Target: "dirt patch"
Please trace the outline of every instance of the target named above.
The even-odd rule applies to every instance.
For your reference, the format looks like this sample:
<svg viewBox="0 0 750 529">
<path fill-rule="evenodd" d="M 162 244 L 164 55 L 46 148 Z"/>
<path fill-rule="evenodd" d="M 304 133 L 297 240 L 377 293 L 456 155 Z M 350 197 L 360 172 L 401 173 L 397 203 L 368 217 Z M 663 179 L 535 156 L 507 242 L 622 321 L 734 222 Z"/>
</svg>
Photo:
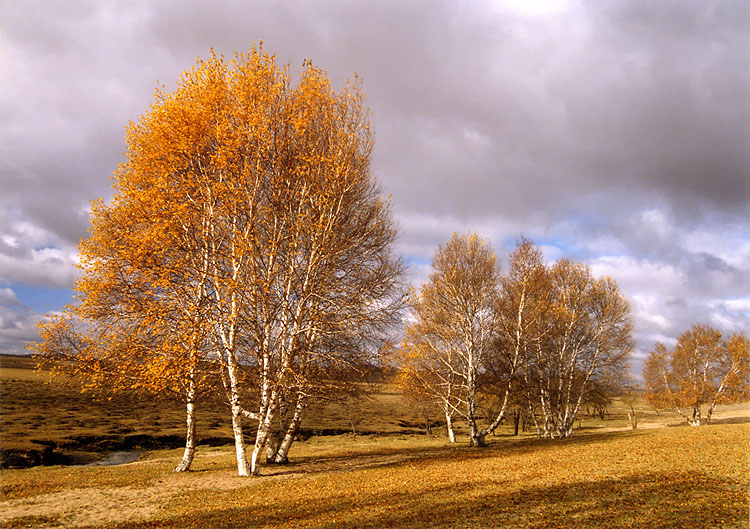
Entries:
<svg viewBox="0 0 750 529">
<path fill-rule="evenodd" d="M 52 529 L 94 526 L 106 523 L 137 523 L 153 517 L 175 497 L 193 490 L 234 490 L 240 488 L 256 486 L 269 480 L 285 479 L 323 472 L 329 473 L 377 467 L 425 457 L 426 450 L 414 454 L 404 453 L 363 455 L 347 457 L 326 457 L 312 458 L 284 465 L 265 465 L 261 467 L 262 476 L 251 478 L 239 478 L 234 471 L 225 470 L 192 472 L 181 474 L 165 474 L 155 485 L 144 487 L 95 488 L 79 488 L 14 500 L 0 501 L 0 523 L 11 526 L 26 526 L 25 521 L 34 520 L 33 526 Z M 217 451 L 205 455 L 211 457 L 232 455 L 234 451 Z M 145 465 L 164 460 L 157 458 L 130 464 L 135 465 Z"/>
<path fill-rule="evenodd" d="M 0 502 L 0 512 L 3 522 L 13 521 L 13 519 L 34 517 L 57 521 L 43 527 L 57 528 L 70 527 L 80 527 L 101 524 L 107 522 L 133 522 L 147 518 L 155 514 L 163 503 L 171 497 L 173 492 L 162 488 L 152 487 L 146 489 L 124 487 L 115 489 L 103 489 L 81 488 L 27 498 Z"/>
</svg>

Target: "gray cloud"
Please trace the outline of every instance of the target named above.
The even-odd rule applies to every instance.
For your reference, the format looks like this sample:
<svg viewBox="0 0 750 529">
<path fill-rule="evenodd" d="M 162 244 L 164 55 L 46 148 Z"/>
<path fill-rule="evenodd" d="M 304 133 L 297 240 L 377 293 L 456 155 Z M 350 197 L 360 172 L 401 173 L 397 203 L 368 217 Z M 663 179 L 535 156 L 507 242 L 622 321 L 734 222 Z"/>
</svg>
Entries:
<svg viewBox="0 0 750 529">
<path fill-rule="evenodd" d="M 741 300 L 750 298 L 750 75 L 750 6 L 739 2 L 572 2 L 544 15 L 521 14 L 502 2 L 239 3 L 228 1 L 210 2 L 7 2 L 0 6 L 3 23 L 0 80 L 0 284 L 72 285 L 75 242 L 86 234 L 88 201 L 111 195 L 109 177 L 122 157 L 125 124 L 147 111 L 157 80 L 171 89 L 181 72 L 212 48 L 228 56 L 263 38 L 266 48 L 295 69 L 307 57 L 328 71 L 335 84 L 360 73 L 377 132 L 373 168 L 393 202 L 400 227 L 399 250 L 415 263 L 413 277 L 424 278 L 432 251 L 454 231 L 475 230 L 487 237 L 502 255 L 522 233 L 542 243 L 548 256 L 571 255 L 616 278 L 635 303 L 639 348 L 648 349 L 655 336 L 671 337 L 695 321 L 707 319 L 726 330 L 747 326 L 748 317 Z"/>
<path fill-rule="evenodd" d="M 28 353 L 24 346 L 28 342 L 37 339 L 36 323 L 41 319 L 43 315 L 26 306 L 17 299 L 15 293 L 9 288 L 0 288 L 0 349 L 3 353 L 18 354 Z"/>
</svg>

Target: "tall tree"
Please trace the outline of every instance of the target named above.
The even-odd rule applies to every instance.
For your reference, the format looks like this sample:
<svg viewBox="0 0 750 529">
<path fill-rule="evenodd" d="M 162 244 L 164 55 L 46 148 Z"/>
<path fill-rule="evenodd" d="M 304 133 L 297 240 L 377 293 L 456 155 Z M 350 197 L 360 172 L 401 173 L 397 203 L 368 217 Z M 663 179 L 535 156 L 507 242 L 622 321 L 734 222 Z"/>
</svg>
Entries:
<svg viewBox="0 0 750 529">
<path fill-rule="evenodd" d="M 286 69 L 260 47 L 229 62 L 214 55 L 183 74 L 175 92 L 159 91 L 150 112 L 129 128 L 127 159 L 116 175 L 113 204 L 99 206 L 95 217 L 112 219 L 105 231 L 95 220 L 91 238 L 96 244 L 83 243 L 82 252 L 92 251 L 90 259 L 83 259 L 84 277 L 78 287 L 84 302 L 100 290 L 122 301 L 130 312 L 128 336 L 161 337 L 156 348 L 144 348 L 143 365 L 152 365 L 175 339 L 219 364 L 231 414 L 239 475 L 258 473 L 258 459 L 281 405 L 289 423 L 281 459 L 285 459 L 306 402 L 325 383 L 327 367 L 354 366 L 376 346 L 382 332 L 394 321 L 401 303 L 397 288 L 401 266 L 391 250 L 395 232 L 388 207 L 370 173 L 371 131 L 357 82 L 334 91 L 325 73 L 307 62 L 295 87 Z M 119 319 L 123 307 L 115 302 L 94 313 L 77 307 L 74 311 L 94 355 L 104 355 L 116 342 L 90 339 L 89 330 Z M 243 434 L 243 419 L 257 421 L 256 439 L 248 461 Z M 109 278 L 129 278 L 111 289 Z M 176 367 L 184 368 L 183 356 L 173 354 Z M 139 291 L 131 288 L 129 276 L 137 277 Z"/>
<path fill-rule="evenodd" d="M 50 356 L 39 355 L 42 364 L 47 359 L 64 359 L 68 362 L 54 364 L 55 370 L 78 376 L 84 390 L 176 392 L 186 403 L 186 446 L 183 458 L 176 471 L 189 470 L 195 450 L 195 409 L 199 393 L 206 390 L 205 357 L 209 349 L 206 343 L 207 276 L 205 262 L 191 263 L 193 256 L 180 248 L 193 243 L 194 227 L 186 225 L 183 219 L 191 218 L 185 204 L 170 200 L 164 201 L 160 190 L 148 191 L 143 181 L 132 182 L 127 193 L 117 193 L 109 206 L 99 201 L 93 205 L 91 236 L 80 244 L 82 277 L 76 285 L 79 303 L 68 307 L 63 315 L 40 322 L 42 342 L 33 346 L 38 353 L 57 353 Z"/>
<path fill-rule="evenodd" d="M 687 331 L 680 335 L 674 348 L 670 350 L 658 342 L 644 364 L 643 376 L 646 387 L 646 398 L 656 408 L 673 408 L 691 427 L 709 423 L 718 403 L 742 402 L 750 396 L 750 341 L 745 334 L 737 333 L 724 341 L 719 331 L 707 326 L 695 324 Z M 709 407 L 704 419 L 701 413 L 705 405 Z"/>
<path fill-rule="evenodd" d="M 544 420 L 544 436 L 567 437 L 571 435 L 574 423 L 589 388 L 593 383 L 616 380 L 627 370 L 627 363 L 632 347 L 632 325 L 630 307 L 614 280 L 608 277 L 596 279 L 585 265 L 562 259 L 549 268 L 550 310 L 538 328 L 534 346 L 526 362 L 526 369 L 530 370 L 538 401 Z"/>
<path fill-rule="evenodd" d="M 508 261 L 508 271 L 500 277 L 500 294 L 496 301 L 497 313 L 496 336 L 494 346 L 484 362 L 488 380 L 487 389 L 497 396 L 499 405 L 496 413 L 479 435 L 483 437 L 493 432 L 503 421 L 512 398 L 517 396 L 528 381 L 528 372 L 524 370 L 525 361 L 536 340 L 541 339 L 534 331 L 539 329 L 542 319 L 548 314 L 550 302 L 548 278 L 541 251 L 529 240 L 522 238 L 510 255 Z"/>
<path fill-rule="evenodd" d="M 407 366 L 413 379 L 419 377 L 423 387 L 440 399 L 450 429 L 453 413 L 463 416 L 469 423 L 471 446 L 484 445 L 484 436 L 477 423 L 477 404 L 480 371 L 496 336 L 498 273 L 495 254 L 477 234 L 463 235 L 454 234 L 450 240 L 438 248 L 432 260 L 433 273 L 414 301 L 414 322 L 407 326 L 404 347 L 409 353 Z"/>
</svg>

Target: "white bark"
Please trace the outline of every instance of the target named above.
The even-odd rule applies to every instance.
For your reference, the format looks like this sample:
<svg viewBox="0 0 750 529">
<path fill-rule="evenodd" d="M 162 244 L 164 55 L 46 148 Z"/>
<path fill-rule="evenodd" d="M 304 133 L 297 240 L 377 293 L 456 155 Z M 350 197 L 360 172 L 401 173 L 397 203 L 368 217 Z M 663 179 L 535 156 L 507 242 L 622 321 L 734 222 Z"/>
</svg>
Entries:
<svg viewBox="0 0 750 529">
<path fill-rule="evenodd" d="M 299 395 L 296 403 L 294 414 L 285 432 L 284 438 L 283 438 L 273 459 L 273 463 L 282 464 L 288 463 L 288 454 L 291 447 L 299 430 L 301 423 L 305 406 L 304 395 Z"/>
<path fill-rule="evenodd" d="M 174 472 L 184 472 L 189 471 L 195 454 L 195 408 L 196 386 L 194 375 L 190 375 L 189 384 L 186 401 L 186 440 L 185 449 L 182 460 L 174 470 Z"/>
<path fill-rule="evenodd" d="M 450 443 L 455 443 L 456 441 L 452 418 L 452 414 L 447 407 L 445 408 L 446 428 L 448 437 Z"/>
<path fill-rule="evenodd" d="M 242 420 L 243 412 L 239 392 L 235 360 L 233 354 L 228 355 L 227 370 L 229 381 L 229 392 L 232 417 L 232 428 L 234 437 L 238 475 L 244 477 L 250 475 L 250 469 L 248 464 L 244 439 Z"/>
</svg>

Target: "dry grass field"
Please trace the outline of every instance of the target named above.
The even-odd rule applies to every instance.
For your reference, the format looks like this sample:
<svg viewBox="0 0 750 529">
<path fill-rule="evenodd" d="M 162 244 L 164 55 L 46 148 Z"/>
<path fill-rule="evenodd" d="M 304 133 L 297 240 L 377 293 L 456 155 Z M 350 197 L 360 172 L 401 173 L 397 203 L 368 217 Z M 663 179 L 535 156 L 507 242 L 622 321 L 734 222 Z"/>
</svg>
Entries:
<svg viewBox="0 0 750 529">
<path fill-rule="evenodd" d="M 750 410 L 746 404 L 722 408 L 712 425 L 695 428 L 684 426 L 674 414 L 656 413 L 639 404 L 640 429 L 631 431 L 621 403 L 613 403 L 605 420 L 586 417 L 571 440 L 536 440 L 530 432 L 514 438 L 508 424 L 486 449 L 468 449 L 465 437 L 451 447 L 442 436 L 415 435 L 421 417 L 393 388 L 384 384 L 373 398 L 353 405 L 348 412 L 341 404 L 314 409 L 306 426 L 329 433 L 354 428 L 358 435 L 314 436 L 293 446 L 289 466 L 263 466 L 258 478 L 237 478 L 232 446 L 199 445 L 193 473 L 171 473 L 182 452 L 179 448 L 148 450 L 138 461 L 118 466 L 98 467 L 56 465 L 0 470 L 0 527 L 99 528 L 165 527 L 246 528 L 422 527 L 679 528 L 748 528 L 750 457 Z M 45 375 L 33 373 L 29 359 L 3 357 L 0 369 L 2 425 L 0 449 L 22 451 L 49 448 L 73 460 L 100 457 L 102 451 L 140 442 L 145 446 L 174 435 L 179 446 L 183 418 L 180 404 L 166 400 L 120 398 L 108 403 L 116 410 L 107 414 L 98 401 L 57 383 L 45 384 Z M 205 404 L 199 420 L 199 439 L 230 440 L 226 411 L 220 403 Z M 92 442 L 75 444 L 75 438 Z"/>
<path fill-rule="evenodd" d="M 35 362 L 28 356 L 20 357 L 0 354 L 0 462 L 9 461 L 4 466 L 27 466 L 33 463 L 84 463 L 100 458 L 102 452 L 139 446 L 144 448 L 177 447 L 184 443 L 184 407 L 179 401 L 149 396 L 117 395 L 105 402 L 88 394 L 81 394 L 74 385 L 70 386 L 57 379 L 50 381 L 48 373 L 34 371 Z M 346 432 L 391 434 L 418 432 L 422 422 L 418 413 L 405 404 L 399 393 L 391 385 L 380 385 L 374 398 L 340 404 L 310 406 L 302 426 L 307 434 L 333 434 Z M 197 413 L 197 434 L 199 443 L 213 445 L 231 442 L 231 419 L 227 406 L 218 397 L 200 402 Z M 15 454 L 14 460 L 7 459 Z"/>
<path fill-rule="evenodd" d="M 488 449 L 448 446 L 444 440 L 422 436 L 359 436 L 317 437 L 295 445 L 291 465 L 263 469 L 263 477 L 236 478 L 231 446 L 201 449 L 193 472 L 183 475 L 170 473 L 179 451 L 154 451 L 138 462 L 112 467 L 44 467 L 1 471 L 3 498 L 0 502 L 1 527 L 87 527 L 110 528 L 157 527 L 250 528 L 416 527 L 633 528 L 746 528 L 748 520 L 750 424 L 729 424 L 697 428 L 681 427 L 581 435 L 564 441 L 496 439 Z"/>
</svg>

